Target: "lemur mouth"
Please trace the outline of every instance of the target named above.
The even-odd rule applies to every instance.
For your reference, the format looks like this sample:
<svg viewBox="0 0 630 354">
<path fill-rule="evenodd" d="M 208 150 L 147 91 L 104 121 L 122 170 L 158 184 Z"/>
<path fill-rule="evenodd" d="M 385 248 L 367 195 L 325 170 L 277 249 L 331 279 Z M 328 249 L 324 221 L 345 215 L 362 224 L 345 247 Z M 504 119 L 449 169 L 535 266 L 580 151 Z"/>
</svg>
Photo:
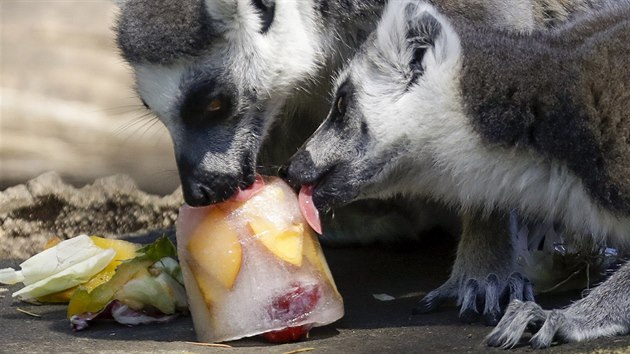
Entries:
<svg viewBox="0 0 630 354">
<path fill-rule="evenodd" d="M 265 184 L 263 178 L 260 174 L 256 174 L 255 181 L 250 185 L 244 188 L 239 187 L 236 192 L 236 194 L 231 198 L 237 201 L 247 201 L 255 194 L 263 188 Z"/>
</svg>

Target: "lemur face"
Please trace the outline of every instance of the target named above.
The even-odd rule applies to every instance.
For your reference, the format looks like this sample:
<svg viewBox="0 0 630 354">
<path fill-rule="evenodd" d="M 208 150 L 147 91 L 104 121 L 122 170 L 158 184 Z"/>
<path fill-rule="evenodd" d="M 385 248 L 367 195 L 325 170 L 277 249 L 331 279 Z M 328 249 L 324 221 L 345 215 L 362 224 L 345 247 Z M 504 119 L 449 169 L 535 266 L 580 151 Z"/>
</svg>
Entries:
<svg viewBox="0 0 630 354">
<path fill-rule="evenodd" d="M 296 82 L 309 74 L 317 60 L 317 49 L 313 47 L 312 33 L 297 1 L 285 1 L 278 5 L 274 0 L 158 0 L 154 1 L 123 1 L 117 25 L 118 44 L 135 74 L 138 94 L 144 103 L 167 127 L 174 143 L 176 159 L 186 202 L 194 206 L 216 203 L 231 197 L 238 189 L 254 183 L 256 159 L 262 140 Z"/>
<path fill-rule="evenodd" d="M 426 151 L 432 130 L 440 127 L 439 117 L 452 101 L 456 85 L 455 74 L 459 57 L 459 44 L 450 26 L 431 6 L 411 1 L 390 2 L 377 29 L 337 80 L 334 103 L 326 119 L 304 146 L 291 159 L 285 168 L 287 180 L 295 185 L 313 185 L 313 203 L 323 211 L 346 204 L 356 199 L 392 195 L 401 191 L 388 189 L 411 177 L 406 175 L 410 165 L 431 166 L 430 154 Z"/>
</svg>

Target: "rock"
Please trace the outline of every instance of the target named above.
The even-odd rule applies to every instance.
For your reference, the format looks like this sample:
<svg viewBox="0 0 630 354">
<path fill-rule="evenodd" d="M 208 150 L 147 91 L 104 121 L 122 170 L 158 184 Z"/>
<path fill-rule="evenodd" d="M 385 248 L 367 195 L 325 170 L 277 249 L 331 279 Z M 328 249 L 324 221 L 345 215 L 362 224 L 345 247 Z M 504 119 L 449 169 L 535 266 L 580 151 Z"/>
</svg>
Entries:
<svg viewBox="0 0 630 354">
<path fill-rule="evenodd" d="M 33 179 L 24 184 L 11 187 L 0 193 L 0 259 L 12 258 L 25 259 L 41 251 L 44 244 L 49 238 L 56 236 L 66 239 L 83 233 L 113 238 L 123 238 L 138 242 L 148 242 L 157 235 L 164 233 L 172 236 L 178 209 L 184 201 L 180 189 L 164 197 L 148 194 L 140 190 L 129 176 L 117 175 L 96 180 L 93 184 L 78 189 L 64 182 L 57 173 L 49 172 Z"/>
</svg>

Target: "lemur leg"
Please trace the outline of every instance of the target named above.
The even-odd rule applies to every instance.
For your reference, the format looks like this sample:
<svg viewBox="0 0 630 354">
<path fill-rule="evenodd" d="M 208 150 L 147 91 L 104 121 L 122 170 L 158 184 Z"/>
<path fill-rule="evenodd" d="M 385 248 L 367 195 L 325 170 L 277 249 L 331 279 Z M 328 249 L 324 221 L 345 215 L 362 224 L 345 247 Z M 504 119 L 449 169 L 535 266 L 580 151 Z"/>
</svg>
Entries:
<svg viewBox="0 0 630 354">
<path fill-rule="evenodd" d="M 590 292 L 587 296 L 564 309 L 547 311 L 535 303 L 516 301 L 512 302 L 508 308 L 505 315 L 494 330 L 487 336 L 486 341 L 489 346 L 511 348 L 518 344 L 525 331 L 529 329 L 538 329 L 530 341 L 531 346 L 535 348 L 542 348 L 549 347 L 554 340 L 560 342 L 575 342 L 630 333 L 630 287 L 630 262 L 626 262 L 613 276 Z"/>
<path fill-rule="evenodd" d="M 516 267 L 515 251 L 509 232 L 508 215 L 496 212 L 485 218 L 480 211 L 464 214 L 462 235 L 458 246 L 456 259 L 450 277 L 443 285 L 427 294 L 415 309 L 413 313 L 424 313 L 433 311 L 442 303 L 449 299 L 457 299 L 457 303 L 460 308 L 460 320 L 467 322 L 475 322 L 481 315 L 488 326 L 497 324 L 501 316 L 500 301 L 503 295 L 509 295 L 510 300 L 533 300 L 533 292 L 531 283 L 515 271 Z M 476 307 L 483 302 L 483 310 Z"/>
</svg>

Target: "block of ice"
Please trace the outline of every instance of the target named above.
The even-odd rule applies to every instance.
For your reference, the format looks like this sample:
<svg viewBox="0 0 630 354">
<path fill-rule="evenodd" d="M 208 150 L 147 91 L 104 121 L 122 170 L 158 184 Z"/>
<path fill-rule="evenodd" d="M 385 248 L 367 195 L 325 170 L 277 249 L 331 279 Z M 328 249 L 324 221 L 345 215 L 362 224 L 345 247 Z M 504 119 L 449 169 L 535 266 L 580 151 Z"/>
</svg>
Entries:
<svg viewBox="0 0 630 354">
<path fill-rule="evenodd" d="M 316 236 L 301 215 L 297 197 L 291 188 L 278 178 L 268 179 L 265 186 L 245 200 L 238 198 L 219 204 L 203 208 L 181 207 L 177 224 L 177 238 L 179 258 L 184 277 L 190 309 L 198 339 L 204 342 L 216 342 L 227 341 L 292 327 L 306 329 L 331 323 L 343 317 L 343 301 L 337 290 Z"/>
</svg>

